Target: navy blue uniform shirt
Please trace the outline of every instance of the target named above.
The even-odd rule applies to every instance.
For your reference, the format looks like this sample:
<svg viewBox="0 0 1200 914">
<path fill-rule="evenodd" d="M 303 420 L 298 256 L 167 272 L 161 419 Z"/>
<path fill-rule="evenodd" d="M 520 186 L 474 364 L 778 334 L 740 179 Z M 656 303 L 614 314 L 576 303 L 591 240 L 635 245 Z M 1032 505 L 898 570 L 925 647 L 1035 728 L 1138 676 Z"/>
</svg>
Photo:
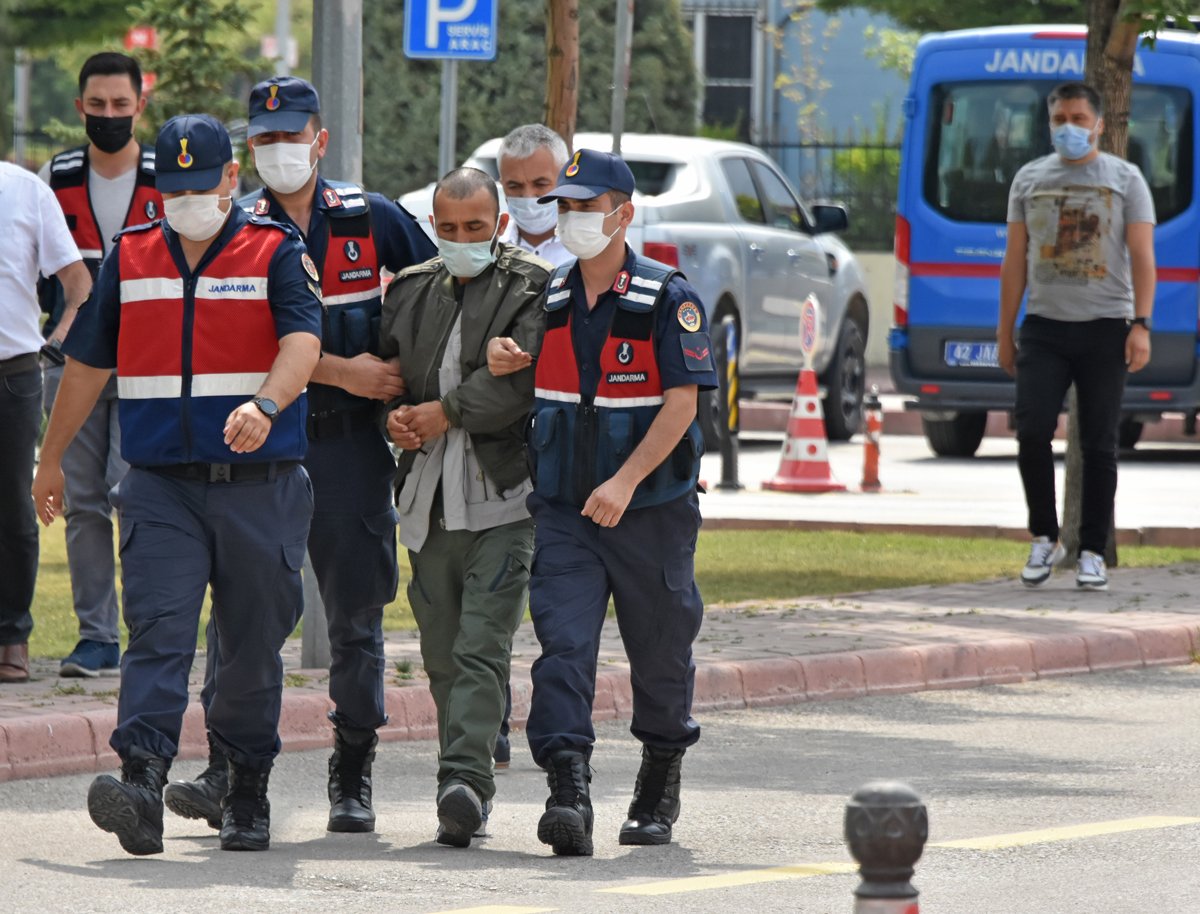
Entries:
<svg viewBox="0 0 1200 914">
<path fill-rule="evenodd" d="M 119 254 L 122 236 L 118 236 L 115 244 L 104 260 L 89 299 L 79 311 L 75 322 L 82 327 L 75 333 L 73 327 L 62 347 L 64 353 L 94 368 L 116 368 L 120 307 Z M 269 305 L 274 320 L 277 339 L 294 332 L 306 332 L 321 338 L 321 304 L 310 285 L 311 281 L 300 260 L 306 249 L 293 228 L 283 226 L 288 233 L 273 255 L 268 268 Z M 203 274 L 204 269 L 252 217 L 233 204 L 231 214 L 215 241 L 210 244 L 194 271 L 189 270 L 177 235 L 163 219 L 151 231 L 163 232 L 180 277 L 186 281 L 195 275 Z"/>
<path fill-rule="evenodd" d="M 712 390 L 719 384 L 711 353 L 706 356 L 707 369 L 697 370 L 689 367 L 683 353 L 685 329 L 678 319 L 679 308 L 686 302 L 693 303 L 700 314 L 701 322 L 698 330 L 688 337 L 703 350 L 710 350 L 707 316 L 695 290 L 682 276 L 676 275 L 668 283 L 656 308 L 656 355 L 663 390 L 681 386 L 697 385 L 700 390 Z M 599 295 L 594 308 L 589 311 L 582 277 L 578 265 L 574 265 L 567 278 L 572 293 L 572 340 L 579 368 L 581 395 L 594 397 L 599 379 L 599 359 L 610 329 L 620 295 L 611 289 Z M 636 256 L 627 245 L 624 270 L 632 274 Z"/>
</svg>

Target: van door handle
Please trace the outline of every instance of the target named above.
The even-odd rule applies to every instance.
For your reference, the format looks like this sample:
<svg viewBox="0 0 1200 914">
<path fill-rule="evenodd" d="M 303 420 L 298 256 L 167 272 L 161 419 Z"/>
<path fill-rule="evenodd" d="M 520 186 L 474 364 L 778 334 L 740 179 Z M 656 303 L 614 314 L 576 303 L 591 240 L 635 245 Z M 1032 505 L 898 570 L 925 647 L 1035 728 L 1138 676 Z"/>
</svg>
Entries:
<svg viewBox="0 0 1200 914">
<path fill-rule="evenodd" d="M 757 257 L 761 257 L 761 255 L 765 252 L 764 248 L 756 243 L 751 242 L 748 247 L 752 254 L 753 254 Z"/>
</svg>

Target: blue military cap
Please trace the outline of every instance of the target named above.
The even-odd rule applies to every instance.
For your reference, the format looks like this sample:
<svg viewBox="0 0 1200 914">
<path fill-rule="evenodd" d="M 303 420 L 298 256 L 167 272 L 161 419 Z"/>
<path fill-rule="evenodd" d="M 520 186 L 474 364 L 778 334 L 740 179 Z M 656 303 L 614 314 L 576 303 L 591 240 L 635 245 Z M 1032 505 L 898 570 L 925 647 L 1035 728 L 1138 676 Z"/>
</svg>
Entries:
<svg viewBox="0 0 1200 914">
<path fill-rule="evenodd" d="M 264 133 L 277 131 L 291 133 L 302 133 L 311 115 L 320 113 L 319 96 L 314 86 L 306 80 L 287 76 L 271 78 L 257 84 L 251 91 L 249 102 L 249 121 L 248 138 Z"/>
<path fill-rule="evenodd" d="M 539 203 L 547 203 L 561 198 L 592 199 L 613 189 L 631 196 L 635 188 L 634 176 L 625 161 L 612 153 L 582 149 L 577 151 L 559 174 L 557 186 L 549 193 L 539 198 Z"/>
<path fill-rule="evenodd" d="M 155 149 L 156 188 L 163 193 L 173 193 L 190 190 L 203 191 L 214 189 L 220 182 L 224 168 L 233 158 L 232 145 L 227 131 L 221 122 L 207 114 L 186 114 L 174 117 L 165 123 L 158 134 Z"/>
</svg>

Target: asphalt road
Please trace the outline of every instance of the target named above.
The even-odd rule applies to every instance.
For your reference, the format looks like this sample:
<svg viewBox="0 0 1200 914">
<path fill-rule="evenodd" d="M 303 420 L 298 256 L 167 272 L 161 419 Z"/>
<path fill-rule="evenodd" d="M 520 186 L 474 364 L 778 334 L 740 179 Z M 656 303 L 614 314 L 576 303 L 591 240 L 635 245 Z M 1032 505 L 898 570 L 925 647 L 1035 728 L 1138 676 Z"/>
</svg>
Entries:
<svg viewBox="0 0 1200 914">
<path fill-rule="evenodd" d="M 8 911 L 93 912 L 326 911 L 515 914 L 549 911 L 620 912 L 849 912 L 856 880 L 840 835 L 845 800 L 856 787 L 876 777 L 899 777 L 915 787 L 928 804 L 932 845 L 962 841 L 971 846 L 930 846 L 916 871 L 925 914 L 1153 912 L 1194 912 L 1200 881 L 1200 737 L 1194 724 L 1200 692 L 1200 665 L 966 690 L 815 704 L 777 710 L 706 715 L 702 742 L 685 760 L 684 810 L 673 846 L 622 849 L 615 840 L 636 768 L 636 746 L 622 725 L 603 725 L 595 755 L 596 857 L 556 860 L 533 834 L 546 791 L 519 738 L 514 768 L 501 774 L 492 837 L 465 851 L 434 845 L 433 745 L 395 742 L 382 748 L 375 772 L 379 830 L 375 835 L 326 835 L 322 753 L 284 754 L 272 779 L 273 849 L 256 855 L 223 852 L 203 824 L 168 817 L 165 854 L 139 859 L 124 856 L 113 837 L 94 829 L 84 809 L 87 776 L 0 784 L 4 832 L 0 853 L 0 894 Z M 175 774 L 193 774 L 198 764 L 184 762 Z"/>
</svg>

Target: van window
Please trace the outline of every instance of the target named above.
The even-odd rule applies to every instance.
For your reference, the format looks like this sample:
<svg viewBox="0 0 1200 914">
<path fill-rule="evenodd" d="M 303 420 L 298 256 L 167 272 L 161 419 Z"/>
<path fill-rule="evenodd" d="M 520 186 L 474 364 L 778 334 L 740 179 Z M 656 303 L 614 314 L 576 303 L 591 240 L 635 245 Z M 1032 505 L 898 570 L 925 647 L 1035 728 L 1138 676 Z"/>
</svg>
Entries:
<svg viewBox="0 0 1200 914">
<path fill-rule="evenodd" d="M 940 84 L 933 89 L 924 189 L 926 202 L 948 217 L 960 221 L 1002 223 L 1006 221 L 1008 189 L 1017 170 L 1028 161 L 1051 152 L 1046 98 L 1056 83 L 1051 81 L 998 83 L 993 81 Z M 1137 85 L 1133 88 L 1129 134 L 1128 158 L 1142 170 L 1149 184 L 1160 224 L 1179 214 L 1190 206 L 1192 182 L 1192 107 L 1188 91 L 1176 87 Z"/>
<path fill-rule="evenodd" d="M 729 183 L 730 190 L 734 197 L 736 207 L 742 219 L 750 223 L 761 224 L 765 222 L 764 209 L 758 195 L 758 191 L 751 177 L 746 160 L 739 158 L 723 158 L 721 162 L 721 167 Z"/>
</svg>

